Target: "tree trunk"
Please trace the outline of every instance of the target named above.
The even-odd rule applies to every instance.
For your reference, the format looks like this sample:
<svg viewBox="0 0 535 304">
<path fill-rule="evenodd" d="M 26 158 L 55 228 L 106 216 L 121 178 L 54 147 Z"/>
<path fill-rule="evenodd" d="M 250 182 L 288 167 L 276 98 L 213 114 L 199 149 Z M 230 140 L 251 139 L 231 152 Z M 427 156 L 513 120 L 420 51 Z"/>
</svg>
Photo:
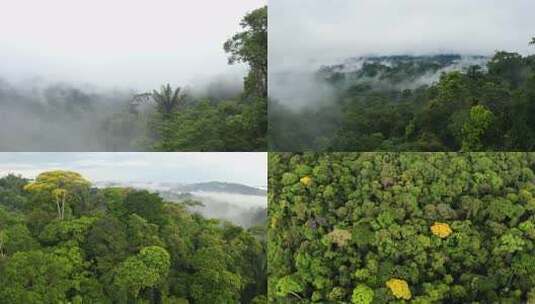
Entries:
<svg viewBox="0 0 535 304">
<path fill-rule="evenodd" d="M 62 199 L 61 214 L 61 220 L 65 219 L 64 218 L 65 202 L 65 195 L 63 195 Z"/>
<path fill-rule="evenodd" d="M 58 215 L 58 218 L 61 219 L 61 211 L 59 197 L 56 197 L 56 203 Z"/>
</svg>

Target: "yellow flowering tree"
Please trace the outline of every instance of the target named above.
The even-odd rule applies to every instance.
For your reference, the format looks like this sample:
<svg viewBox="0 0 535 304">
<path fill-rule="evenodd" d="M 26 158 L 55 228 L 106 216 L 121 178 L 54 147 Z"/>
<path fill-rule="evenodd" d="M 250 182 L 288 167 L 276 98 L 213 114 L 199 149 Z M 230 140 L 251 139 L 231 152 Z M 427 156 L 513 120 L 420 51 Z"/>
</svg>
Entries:
<svg viewBox="0 0 535 304">
<path fill-rule="evenodd" d="M 390 289 L 394 296 L 399 299 L 410 300 L 412 296 L 411 292 L 409 288 L 408 284 L 405 280 L 393 278 L 394 279 L 391 279 L 386 282 L 386 286 Z"/>
<path fill-rule="evenodd" d="M 300 179 L 300 182 L 305 186 L 309 186 L 312 182 L 312 178 L 309 176 L 305 176 Z"/>
<path fill-rule="evenodd" d="M 43 193 L 49 193 L 55 200 L 59 220 L 64 220 L 65 206 L 69 198 L 73 196 L 76 192 L 90 187 L 90 182 L 83 178 L 79 173 L 68 171 L 56 170 L 58 171 L 51 171 L 42 173 L 38 175 L 35 181 L 25 186 L 24 189 L 30 192 Z"/>
<path fill-rule="evenodd" d="M 431 230 L 433 234 L 441 238 L 447 238 L 453 232 L 451 228 L 448 224 L 436 222 L 431 226 Z"/>
</svg>

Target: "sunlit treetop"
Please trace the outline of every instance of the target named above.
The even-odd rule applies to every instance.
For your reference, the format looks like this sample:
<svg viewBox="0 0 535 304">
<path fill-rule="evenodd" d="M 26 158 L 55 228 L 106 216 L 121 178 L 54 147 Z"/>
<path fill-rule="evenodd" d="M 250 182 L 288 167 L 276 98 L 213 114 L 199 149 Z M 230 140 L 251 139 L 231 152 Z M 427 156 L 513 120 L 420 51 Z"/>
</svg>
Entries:
<svg viewBox="0 0 535 304">
<path fill-rule="evenodd" d="M 439 222 L 435 223 L 431 226 L 431 230 L 433 234 L 441 238 L 445 238 L 447 237 L 453 232 L 449 225 L 445 223 L 437 223 Z"/>
<path fill-rule="evenodd" d="M 374 296 L 374 290 L 369 287 L 363 284 L 359 284 L 353 291 L 352 298 L 352 303 L 355 304 L 369 304 L 373 302 Z"/>
<path fill-rule="evenodd" d="M 303 185 L 308 186 L 312 183 L 312 178 L 309 176 L 305 176 L 300 179 L 300 181 Z"/>
<path fill-rule="evenodd" d="M 57 170 L 53 171 L 44 172 L 38 175 L 34 182 L 27 185 L 24 188 L 29 191 L 53 191 L 57 189 L 68 189 L 89 187 L 92 184 L 88 181 L 77 172 Z"/>
<path fill-rule="evenodd" d="M 390 289 L 394 296 L 399 299 L 410 300 L 412 296 L 412 295 L 407 282 L 405 280 L 392 278 L 394 279 L 391 279 L 386 282 L 386 286 Z"/>
</svg>

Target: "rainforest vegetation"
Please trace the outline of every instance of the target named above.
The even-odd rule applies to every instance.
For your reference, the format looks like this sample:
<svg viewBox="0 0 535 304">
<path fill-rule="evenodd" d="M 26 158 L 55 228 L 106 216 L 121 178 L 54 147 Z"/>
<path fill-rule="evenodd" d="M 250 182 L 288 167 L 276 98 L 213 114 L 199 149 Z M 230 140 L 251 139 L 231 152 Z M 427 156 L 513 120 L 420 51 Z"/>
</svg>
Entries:
<svg viewBox="0 0 535 304">
<path fill-rule="evenodd" d="M 207 219 L 187 211 L 189 202 L 167 203 L 157 194 L 142 190 L 115 187 L 97 188 L 77 173 L 66 171 L 43 172 L 33 181 L 11 174 L 0 179 L 0 304 L 84 303 L 147 303 L 177 304 L 246 303 L 257 304 L 266 302 L 266 280 L 265 229 L 261 227 L 244 228 L 214 219 Z"/>
<path fill-rule="evenodd" d="M 515 53 L 500 51 L 491 58 L 476 56 L 444 55 L 426 56 L 390 56 L 369 58 L 357 68 L 340 65 L 322 67 L 316 74 L 317 88 L 326 86 L 333 92 L 318 104 L 295 110 L 288 106 L 293 100 L 281 100 L 270 103 L 270 149 L 276 151 L 455 151 L 535 151 L 535 84 L 535 55 L 525 56 Z M 457 63 L 472 59 L 473 65 L 460 68 Z M 311 98 L 317 93 L 311 92 Z"/>
<path fill-rule="evenodd" d="M 271 153 L 269 161 L 269 209 L 268 270 L 270 303 L 352 303 L 356 304 L 407 303 L 535 303 L 535 153 L 402 153 L 388 152 L 354 153 Z"/>
<path fill-rule="evenodd" d="M 153 134 L 156 139 L 152 146 L 157 151 L 265 151 L 266 147 L 267 117 L 267 7 L 263 7 L 246 15 L 241 22 L 244 31 L 238 33 L 224 43 L 224 49 L 229 55 L 229 64 L 244 63 L 249 66 L 249 71 L 244 80 L 244 88 L 242 93 L 233 100 L 195 100 L 188 103 L 185 96 L 181 95 L 180 88 L 173 89 L 169 86 L 162 87 L 161 92 L 153 92 L 152 97 L 156 103 L 158 110 L 155 119 L 149 122 Z"/>
<path fill-rule="evenodd" d="M 5 151 L 238 151 L 265 151 L 267 144 L 266 138 L 267 126 L 267 7 L 263 7 L 246 14 L 240 24 L 242 29 L 221 46 L 227 54 L 229 64 L 244 64 L 248 66 L 248 71 L 241 85 L 227 79 L 216 79 L 208 81 L 203 85 L 188 87 L 167 84 L 151 92 L 102 91 L 97 88 L 78 87 L 67 83 L 51 84 L 30 82 L 21 87 L 0 78 L 0 150 Z"/>
</svg>

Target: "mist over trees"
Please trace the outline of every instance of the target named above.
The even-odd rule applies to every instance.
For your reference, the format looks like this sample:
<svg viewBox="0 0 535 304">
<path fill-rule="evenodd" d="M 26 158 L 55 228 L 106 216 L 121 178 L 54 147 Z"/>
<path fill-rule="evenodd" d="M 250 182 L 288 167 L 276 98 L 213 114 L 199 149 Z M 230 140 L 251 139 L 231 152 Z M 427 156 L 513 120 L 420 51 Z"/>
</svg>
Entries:
<svg viewBox="0 0 535 304">
<path fill-rule="evenodd" d="M 267 7 L 262 7 L 246 15 L 242 20 L 240 24 L 243 30 L 224 43 L 224 49 L 229 55 L 229 64 L 241 62 L 249 65 L 249 71 L 244 80 L 243 92 L 234 99 L 215 102 L 205 101 L 198 102 L 189 107 L 174 111 L 168 114 L 162 119 L 155 122 L 153 129 L 157 135 L 157 139 L 153 146 L 158 151 L 262 151 L 266 150 L 267 114 Z"/>
<path fill-rule="evenodd" d="M 372 58 L 357 67 L 349 65 L 325 66 L 315 73 L 314 80 L 330 88 L 329 94 L 317 94 L 323 99 L 314 101 L 314 89 L 310 90 L 310 103 L 302 107 L 292 106 L 292 96 L 270 102 L 269 124 L 269 150 L 284 151 L 321 150 L 330 151 L 529 151 L 535 150 L 535 126 L 530 118 L 535 116 L 535 56 L 499 51 L 492 58 L 472 57 L 474 64 L 460 67 L 458 63 L 464 61 L 460 55 L 419 56 L 389 56 Z M 304 95 L 295 100 L 301 103 Z"/>
<path fill-rule="evenodd" d="M 167 83 L 149 93 L 142 93 L 130 91 L 108 91 L 67 84 L 46 84 L 38 82 L 27 82 L 16 85 L 0 78 L 0 149 L 4 151 L 236 151 L 261 151 L 266 149 L 267 115 L 267 8 L 263 7 L 251 12 L 244 17 L 241 23 L 243 30 L 224 43 L 223 48 L 229 55 L 229 64 L 244 63 L 250 67 L 242 85 L 226 79 L 217 79 L 196 87 L 184 87 Z"/>
<path fill-rule="evenodd" d="M 187 203 L 167 202 L 154 192 L 121 187 L 94 188 L 90 182 L 77 173 L 68 171 L 42 172 L 33 182 L 19 176 L 10 175 L 0 178 L 0 303 L 20 304 L 55 303 L 244 303 L 258 304 L 266 302 L 266 249 L 264 224 L 246 229 L 224 221 L 208 218 L 189 212 Z"/>
</svg>

